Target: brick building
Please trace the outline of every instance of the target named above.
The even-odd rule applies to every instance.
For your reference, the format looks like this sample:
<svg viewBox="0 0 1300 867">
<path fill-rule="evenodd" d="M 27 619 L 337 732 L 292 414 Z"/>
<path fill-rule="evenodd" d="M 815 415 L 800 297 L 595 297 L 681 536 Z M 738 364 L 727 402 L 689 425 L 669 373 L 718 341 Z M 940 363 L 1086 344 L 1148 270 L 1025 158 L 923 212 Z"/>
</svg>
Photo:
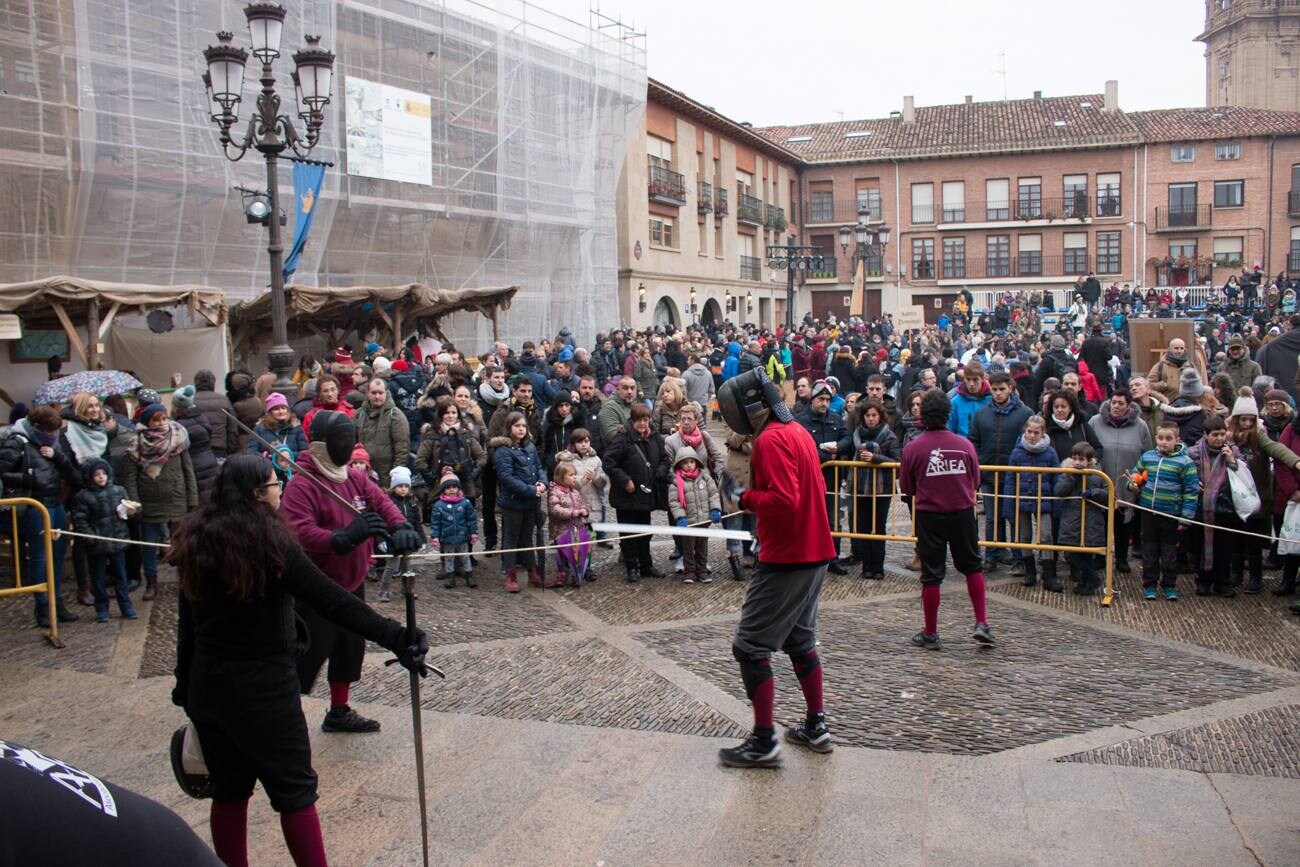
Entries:
<svg viewBox="0 0 1300 867">
<path fill-rule="evenodd" d="M 794 152 L 653 79 L 648 84 L 645 124 L 630 140 L 618 194 L 619 264 L 619 307 L 621 320 L 634 326 L 718 321 L 779 323 L 785 320 L 785 276 L 775 283 L 764 259 L 767 244 L 783 242 L 790 223 L 791 203 L 797 199 L 799 158 Z"/>
<path fill-rule="evenodd" d="M 818 316 L 848 314 L 852 251 L 840 248 L 839 227 L 856 223 L 859 207 L 894 229 L 883 258 L 868 263 L 865 310 L 869 314 L 911 303 L 923 305 L 932 318 L 963 286 L 973 291 L 979 304 L 994 291 L 1045 289 L 1063 306 L 1079 277 L 1094 272 L 1101 281 L 1144 285 L 1221 283 L 1230 271 L 1259 262 L 1270 273 L 1286 269 L 1294 238 L 1297 264 L 1300 254 L 1300 114 L 1235 108 L 1124 112 L 1118 107 L 1118 83 L 1111 81 L 1103 94 L 1057 97 L 916 107 L 911 96 L 888 118 L 761 129 L 760 133 L 802 157 L 796 218 L 807 239 L 837 256 L 825 271 L 812 274 L 801 300 Z"/>
</svg>

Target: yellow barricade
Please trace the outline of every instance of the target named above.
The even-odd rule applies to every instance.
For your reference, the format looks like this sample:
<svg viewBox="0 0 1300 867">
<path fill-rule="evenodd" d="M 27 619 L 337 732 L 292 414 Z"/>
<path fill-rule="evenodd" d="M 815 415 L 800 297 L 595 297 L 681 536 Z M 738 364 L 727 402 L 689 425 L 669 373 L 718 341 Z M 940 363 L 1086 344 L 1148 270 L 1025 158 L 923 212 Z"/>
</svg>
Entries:
<svg viewBox="0 0 1300 867">
<path fill-rule="evenodd" d="M 57 597 L 55 586 L 51 520 L 47 508 L 37 500 L 26 498 L 0 498 L 0 507 L 9 507 L 12 517 L 12 531 L 16 585 L 11 588 L 0 588 L 0 597 L 45 592 L 47 596 L 50 629 L 44 634 L 53 647 L 60 648 L 65 646 L 58 636 Z M 22 545 L 20 537 L 17 506 L 39 510 L 43 521 L 42 543 L 45 548 L 45 580 L 40 583 L 24 585 L 22 581 Z"/>
<path fill-rule="evenodd" d="M 1103 606 L 1111 605 L 1114 597 L 1113 570 L 1115 487 L 1103 471 L 1094 468 L 1036 467 L 989 465 L 980 467 L 982 480 L 992 476 L 991 491 L 982 486 L 980 494 L 985 510 L 998 509 L 1012 525 L 1009 539 L 1001 541 L 980 540 L 980 547 L 1098 554 L 1105 558 L 1104 588 L 1100 600 Z M 822 463 L 823 469 L 831 471 L 833 484 L 827 492 L 832 534 L 836 538 L 915 543 L 915 506 L 911 505 L 908 533 L 890 532 L 889 519 L 894 497 L 903 497 L 898 487 L 899 464 L 895 462 L 872 463 L 846 460 L 833 460 Z M 1069 544 L 1067 539 L 1052 540 L 1051 513 L 1053 504 L 1076 499 L 1081 499 L 1079 544 Z M 1086 544 L 1088 510 L 1103 508 L 1087 498 L 1091 482 L 1092 491 L 1104 486 L 1106 493 L 1106 546 L 1090 546 Z M 1036 496 L 1021 496 L 1021 475 L 1050 476 L 1075 475 L 1084 477 L 1076 496 L 1058 498 L 1050 494 L 1053 484 L 1046 480 L 1031 482 Z M 848 521 L 842 519 L 840 498 L 848 498 Z M 1022 532 L 1027 532 L 1031 538 L 1020 542 Z M 1003 524 L 999 522 L 996 530 L 1001 531 Z"/>
</svg>

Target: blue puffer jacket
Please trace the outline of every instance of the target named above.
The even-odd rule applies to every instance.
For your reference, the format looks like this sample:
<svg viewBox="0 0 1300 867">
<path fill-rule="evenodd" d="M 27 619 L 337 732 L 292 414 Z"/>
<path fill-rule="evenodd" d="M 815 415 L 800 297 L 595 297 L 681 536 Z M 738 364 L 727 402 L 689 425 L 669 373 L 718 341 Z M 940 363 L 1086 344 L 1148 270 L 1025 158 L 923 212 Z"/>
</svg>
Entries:
<svg viewBox="0 0 1300 867">
<path fill-rule="evenodd" d="M 739 365 L 742 348 L 739 343 L 732 341 L 727 346 L 727 356 L 722 366 L 721 373 L 721 377 L 723 381 L 729 380 L 739 373 Z"/>
<path fill-rule="evenodd" d="M 968 436 L 971 423 L 978 411 L 991 402 L 991 396 L 988 383 L 983 382 L 981 396 L 977 398 L 970 395 L 966 390 L 964 382 L 948 393 L 952 408 L 948 425 L 949 430 L 961 436 Z"/>
<path fill-rule="evenodd" d="M 1055 515 L 1060 509 L 1060 502 L 1052 498 L 1056 479 L 1063 474 L 1043 473 L 1019 473 L 1019 511 L 1030 513 L 1040 512 L 1045 517 Z M 1022 436 L 1016 440 L 1008 461 L 1008 465 L 1022 467 L 1058 468 L 1061 464 L 1050 442 L 1042 452 L 1034 454 L 1024 448 Z M 1015 492 L 1017 474 L 1007 473 L 998 473 L 997 484 L 999 492 L 1007 492 L 1000 498 L 1002 514 L 1010 515 L 1016 509 Z M 1039 497 L 1043 498 L 1040 508 Z"/>
<path fill-rule="evenodd" d="M 264 419 L 253 428 L 257 436 L 248 438 L 247 450 L 254 454 L 264 454 L 268 451 L 256 437 L 260 437 L 273 445 L 285 445 L 292 451 L 290 457 L 296 460 L 298 455 L 306 451 L 308 447 L 308 440 L 305 429 L 291 416 L 290 421 L 275 428 L 269 428 Z"/>
<path fill-rule="evenodd" d="M 472 501 L 464 496 L 454 502 L 439 498 L 435 500 L 431 508 L 430 523 L 430 537 L 437 540 L 443 545 L 469 544 L 470 536 L 477 534 L 477 516 Z"/>
<path fill-rule="evenodd" d="M 547 480 L 539 454 L 534 444 L 530 441 L 523 446 L 513 445 L 508 437 L 495 437 L 488 443 L 493 452 L 493 464 L 498 476 L 498 494 L 497 503 L 500 508 L 522 511 L 539 508 L 539 504 L 543 503 L 536 494 L 535 485 L 539 483 L 546 484 Z"/>
</svg>

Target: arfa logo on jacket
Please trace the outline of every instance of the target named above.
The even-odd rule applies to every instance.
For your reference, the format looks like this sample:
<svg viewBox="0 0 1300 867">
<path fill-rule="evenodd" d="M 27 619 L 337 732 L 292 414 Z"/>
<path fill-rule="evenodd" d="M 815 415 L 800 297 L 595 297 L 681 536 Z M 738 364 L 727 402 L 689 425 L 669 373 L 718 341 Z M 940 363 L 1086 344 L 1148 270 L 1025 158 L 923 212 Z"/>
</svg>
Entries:
<svg viewBox="0 0 1300 867">
<path fill-rule="evenodd" d="M 930 452 L 926 470 L 926 477 L 953 475 L 965 475 L 967 471 L 965 460 L 966 456 L 963 452 L 945 450 L 936 448 Z"/>
</svg>

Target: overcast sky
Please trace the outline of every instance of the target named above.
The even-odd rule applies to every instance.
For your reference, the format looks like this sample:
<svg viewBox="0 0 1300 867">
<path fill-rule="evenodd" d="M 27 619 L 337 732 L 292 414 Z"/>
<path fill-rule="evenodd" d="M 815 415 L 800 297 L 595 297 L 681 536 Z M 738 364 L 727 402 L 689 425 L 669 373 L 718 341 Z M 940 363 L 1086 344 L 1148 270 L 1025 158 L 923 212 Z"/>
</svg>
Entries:
<svg viewBox="0 0 1300 867">
<path fill-rule="evenodd" d="M 1003 99 L 1005 89 L 1008 98 L 1029 98 L 1036 89 L 1048 96 L 1101 93 L 1108 78 L 1118 79 L 1122 110 L 1204 106 L 1204 45 L 1193 41 L 1204 23 L 1203 0 L 1015 0 L 964 2 L 953 0 L 828 0 L 725 2 L 705 0 L 598 0 L 602 13 L 630 21 L 647 34 L 648 74 L 733 119 L 767 125 L 887 116 L 890 110 L 900 110 L 904 94 L 915 95 L 917 106 L 962 102 L 966 93 L 981 101 Z M 537 5 L 585 23 L 588 0 L 532 0 Z"/>
</svg>

